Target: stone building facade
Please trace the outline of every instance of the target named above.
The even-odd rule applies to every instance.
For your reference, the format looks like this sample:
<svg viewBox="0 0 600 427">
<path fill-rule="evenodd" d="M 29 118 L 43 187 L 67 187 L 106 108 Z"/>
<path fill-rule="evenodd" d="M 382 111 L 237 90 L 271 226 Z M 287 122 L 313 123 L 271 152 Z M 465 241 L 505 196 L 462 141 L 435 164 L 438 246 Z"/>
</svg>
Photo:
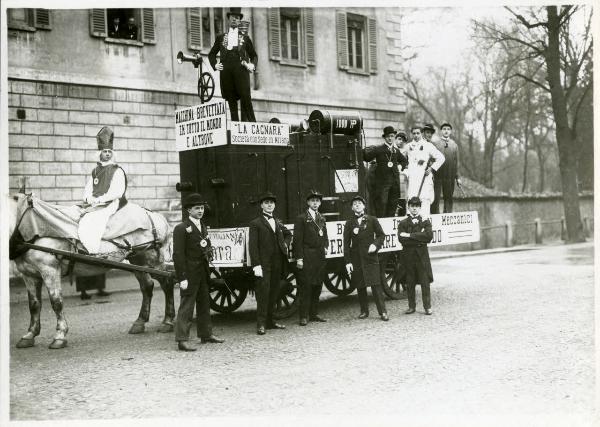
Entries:
<svg viewBox="0 0 600 427">
<path fill-rule="evenodd" d="M 69 205 L 80 200 L 86 179 L 97 159 L 95 135 L 102 126 L 108 125 L 115 130 L 116 160 L 128 174 L 128 199 L 167 215 L 171 222 L 181 217 L 179 197 L 174 185 L 179 181 L 179 155 L 175 150 L 174 109 L 197 104 L 197 72 L 190 63 L 178 64 L 175 58 L 179 50 L 189 54 L 199 51 L 205 59 L 215 36 L 225 28 L 227 8 L 163 8 L 159 9 L 101 9 L 81 10 L 8 9 L 9 188 L 15 192 L 25 180 L 27 189 L 47 201 Z M 406 107 L 403 91 L 400 9 L 390 8 L 252 8 L 244 8 L 244 19 L 250 21 L 250 33 L 259 57 L 257 72 L 252 79 L 254 104 L 257 120 L 264 122 L 275 116 L 285 123 L 297 124 L 315 109 L 359 110 L 363 118 L 367 144 L 380 141 L 381 130 L 385 125 L 402 126 Z M 110 24 L 118 15 L 123 23 L 132 16 L 138 28 L 135 38 L 110 35 Z M 219 98 L 218 73 L 214 73 L 216 80 L 215 96 Z M 205 71 L 213 72 L 205 60 Z"/>
</svg>

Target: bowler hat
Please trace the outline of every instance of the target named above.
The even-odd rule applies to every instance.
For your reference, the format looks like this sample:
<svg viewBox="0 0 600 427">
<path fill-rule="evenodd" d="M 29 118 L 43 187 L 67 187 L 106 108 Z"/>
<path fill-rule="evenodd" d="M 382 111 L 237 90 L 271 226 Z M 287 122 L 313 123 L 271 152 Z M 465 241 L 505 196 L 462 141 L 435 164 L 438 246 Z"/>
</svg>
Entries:
<svg viewBox="0 0 600 427">
<path fill-rule="evenodd" d="M 414 196 L 409 199 L 407 203 L 407 206 L 421 206 L 421 201 L 419 197 Z"/>
<path fill-rule="evenodd" d="M 260 196 L 259 200 L 259 204 L 266 200 L 271 200 L 274 202 L 275 202 L 277 201 L 276 197 L 272 192 L 268 191 L 267 191 Z"/>
<path fill-rule="evenodd" d="M 390 134 L 396 134 L 396 131 L 393 126 L 386 126 L 385 128 L 384 126 L 382 137 L 385 137 Z"/>
<path fill-rule="evenodd" d="M 184 208 L 190 208 L 194 206 L 201 205 L 206 205 L 208 204 L 200 194 L 196 193 L 192 193 L 185 197 L 185 198 L 182 203 Z"/>
<path fill-rule="evenodd" d="M 323 194 L 321 194 L 318 190 L 312 189 L 307 193 L 306 200 L 308 200 L 312 198 L 317 198 L 321 200 L 323 199 Z"/>
<path fill-rule="evenodd" d="M 361 202 L 365 205 L 366 205 L 366 201 L 362 196 L 357 194 L 351 199 L 351 203 L 352 203 L 356 200 L 362 201 Z"/>
<path fill-rule="evenodd" d="M 114 133 L 111 128 L 104 126 L 98 133 L 96 137 L 97 139 L 98 150 L 102 150 L 107 149 L 113 150 L 113 145 Z"/>
<path fill-rule="evenodd" d="M 241 12 L 241 7 L 231 7 L 228 13 L 227 14 L 228 19 L 230 15 L 236 15 L 240 17 L 241 20 L 243 18 L 243 14 Z"/>
<path fill-rule="evenodd" d="M 452 125 L 450 123 L 446 122 L 445 122 L 441 124 L 440 129 L 441 129 L 446 126 L 449 127 L 451 128 L 449 129 L 453 129 Z"/>
<path fill-rule="evenodd" d="M 422 129 L 423 132 L 427 130 L 432 131 L 430 132 L 435 133 L 435 129 L 432 124 L 428 123 L 424 125 Z"/>
<path fill-rule="evenodd" d="M 408 139 L 406 133 L 403 131 L 398 131 L 396 137 L 396 139 L 401 138 L 406 142 Z"/>
</svg>

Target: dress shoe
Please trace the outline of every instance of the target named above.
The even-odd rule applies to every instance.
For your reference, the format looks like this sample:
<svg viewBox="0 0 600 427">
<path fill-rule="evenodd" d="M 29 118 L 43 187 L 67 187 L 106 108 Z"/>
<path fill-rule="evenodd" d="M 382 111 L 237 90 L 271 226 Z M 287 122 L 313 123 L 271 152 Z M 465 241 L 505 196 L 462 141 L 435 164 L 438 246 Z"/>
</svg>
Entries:
<svg viewBox="0 0 600 427">
<path fill-rule="evenodd" d="M 310 321 L 317 322 L 327 322 L 328 320 L 319 316 L 320 315 L 315 315 L 310 318 Z"/>
<path fill-rule="evenodd" d="M 284 325 L 273 322 L 273 323 L 267 326 L 267 329 L 286 329 L 286 326 Z"/>
<path fill-rule="evenodd" d="M 425 309 L 425 314 L 428 315 L 432 315 L 433 313 L 431 309 Z"/>
<path fill-rule="evenodd" d="M 84 291 L 82 291 L 80 296 L 81 300 L 87 300 L 91 299 L 91 296 Z"/>
<path fill-rule="evenodd" d="M 96 295 L 98 296 L 105 297 L 110 295 L 111 293 L 108 292 L 101 289 L 97 291 Z"/>
<path fill-rule="evenodd" d="M 369 313 L 362 312 L 358 317 L 358 319 L 364 319 L 368 318 L 369 314 Z"/>
<path fill-rule="evenodd" d="M 414 308 L 410 308 L 408 309 L 403 313 L 407 314 L 411 314 L 415 313 L 416 310 Z"/>
<path fill-rule="evenodd" d="M 387 313 L 384 313 L 380 315 L 381 319 L 384 321 L 389 321 L 389 317 Z"/>
<path fill-rule="evenodd" d="M 210 335 L 210 336 L 205 338 L 201 338 L 201 343 L 223 343 L 225 339 L 221 339 L 214 335 Z"/>
<path fill-rule="evenodd" d="M 308 322 L 309 321 L 305 318 L 301 318 L 299 321 L 299 325 L 302 326 L 306 326 Z"/>
<path fill-rule="evenodd" d="M 260 335 L 265 335 L 266 331 L 265 333 L 265 327 L 263 326 L 259 326 L 257 329 L 257 334 Z"/>
<path fill-rule="evenodd" d="M 179 341 L 178 344 L 178 350 L 183 351 L 189 352 L 196 351 L 197 349 L 193 347 L 190 346 L 187 342 L 188 341 Z"/>
</svg>

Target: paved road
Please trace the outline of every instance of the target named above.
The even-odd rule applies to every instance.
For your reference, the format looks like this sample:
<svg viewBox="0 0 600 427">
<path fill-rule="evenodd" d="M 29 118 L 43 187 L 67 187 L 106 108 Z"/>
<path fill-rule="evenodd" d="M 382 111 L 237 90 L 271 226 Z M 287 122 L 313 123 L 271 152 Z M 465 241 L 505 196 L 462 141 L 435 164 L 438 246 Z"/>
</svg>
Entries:
<svg viewBox="0 0 600 427">
<path fill-rule="evenodd" d="M 65 298 L 70 327 L 68 348 L 57 351 L 48 349 L 56 321 L 46 300 L 43 309 L 41 334 L 34 348 L 20 350 L 13 347 L 28 326 L 28 307 L 17 291 L 11 293 L 10 410 L 12 420 L 41 420 L 95 418 L 199 416 L 333 416 L 343 415 L 356 421 L 358 415 L 397 416 L 399 420 L 439 421 L 484 419 L 489 421 L 508 416 L 523 421 L 524 425 L 546 425 L 567 418 L 571 425 L 591 424 L 594 405 L 594 326 L 593 245 L 588 243 L 568 246 L 552 246 L 530 251 L 438 260 L 434 262 L 433 316 L 424 316 L 421 308 L 412 316 L 402 314 L 407 301 L 388 301 L 391 322 L 384 323 L 374 316 L 366 320 L 357 320 L 358 304 L 355 294 L 343 299 L 327 295 L 322 300 L 323 313 L 331 322 L 300 327 L 295 319 L 288 319 L 286 331 L 272 331 L 260 338 L 254 331 L 254 301 L 252 297 L 236 314 L 213 316 L 216 333 L 228 340 L 222 345 L 202 345 L 197 353 L 176 352 L 173 334 L 156 333 L 162 316 L 163 298 L 157 286 L 151 317 L 146 334 L 133 336 L 126 333 L 137 314 L 141 297 L 137 292 L 116 292 L 108 298 L 84 302 L 74 297 Z"/>
</svg>

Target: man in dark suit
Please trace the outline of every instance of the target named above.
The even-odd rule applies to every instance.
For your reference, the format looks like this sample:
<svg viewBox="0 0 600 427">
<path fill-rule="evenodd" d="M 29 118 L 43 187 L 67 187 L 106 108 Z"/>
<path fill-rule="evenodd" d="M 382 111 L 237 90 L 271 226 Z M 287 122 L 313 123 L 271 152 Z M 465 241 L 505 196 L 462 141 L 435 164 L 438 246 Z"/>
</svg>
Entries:
<svg viewBox="0 0 600 427">
<path fill-rule="evenodd" d="M 138 40 L 138 28 L 136 24 L 135 23 L 135 18 L 132 16 L 128 18 L 127 26 L 125 27 L 124 32 L 129 40 Z"/>
<path fill-rule="evenodd" d="M 251 99 L 250 84 L 250 73 L 254 72 L 258 59 L 250 37 L 246 34 L 242 34 L 238 28 L 243 15 L 240 8 L 232 7 L 227 14 L 230 26 L 228 32 L 217 36 L 213 46 L 208 55 L 209 61 L 213 69 L 220 71 L 220 85 L 222 97 L 228 101 L 232 121 L 239 121 L 237 100 L 240 99 L 241 121 L 256 122 Z M 216 56 L 220 52 L 220 61 L 218 64 Z"/>
<path fill-rule="evenodd" d="M 394 216 L 400 197 L 400 182 L 398 165 L 403 169 L 408 165 L 407 159 L 395 144 L 396 130 L 391 126 L 386 126 L 383 131 L 384 143 L 378 145 L 364 148 L 363 159 L 368 162 L 375 160 L 376 166 L 370 178 L 374 180 L 373 184 L 375 205 L 375 215 L 379 217 L 385 217 Z"/>
<path fill-rule="evenodd" d="M 434 172 L 434 200 L 431 206 L 431 213 L 435 214 L 439 213 L 440 198 L 443 192 L 444 206 L 443 213 L 451 213 L 453 210 L 453 198 L 455 182 L 460 186 L 460 181 L 458 172 L 459 154 L 458 147 L 455 141 L 450 138 L 452 131 L 452 127 L 450 123 L 445 122 L 440 126 L 441 133 L 441 137 L 433 143 L 438 150 L 444 155 L 445 161 L 439 169 Z"/>
<path fill-rule="evenodd" d="M 183 207 L 188 211 L 188 218 L 174 228 L 173 235 L 173 259 L 177 281 L 179 282 L 181 299 L 175 326 L 175 338 L 178 343 L 178 349 L 182 351 L 193 351 L 197 349 L 188 345 L 190 327 L 195 305 L 197 307 L 197 335 L 203 342 L 220 343 L 224 341 L 212 334 L 209 299 L 209 262 L 212 256 L 211 244 L 206 226 L 200 221 L 204 214 L 206 203 L 200 194 L 192 193 L 184 199 Z"/>
<path fill-rule="evenodd" d="M 288 252 L 288 245 L 291 240 L 291 233 L 278 218 L 273 217 L 273 212 L 275 208 L 276 198 L 273 193 L 268 192 L 260 197 L 261 214 L 249 223 L 249 246 L 251 266 L 257 279 L 256 289 L 257 311 L 257 332 L 260 336 L 265 334 L 265 329 L 285 329 L 285 326 L 277 323 L 273 320 L 273 312 L 278 298 L 280 283 L 287 262 Z"/>
<path fill-rule="evenodd" d="M 110 38 L 122 38 L 124 34 L 124 31 L 123 26 L 120 25 L 120 17 L 118 16 L 113 17 L 113 22 L 108 24 L 108 34 Z"/>
<path fill-rule="evenodd" d="M 322 201 L 323 195 L 315 190 L 311 190 L 306 198 L 308 209 L 297 217 L 294 225 L 293 252 L 298 271 L 299 315 L 299 322 L 300 326 L 306 326 L 308 321 L 325 322 L 328 321 L 318 315 L 318 304 L 324 278 L 326 263 L 325 257 L 329 246 L 329 242 L 325 218 L 318 211 Z"/>
<path fill-rule="evenodd" d="M 381 288 L 380 263 L 379 265 L 378 251 L 382 246 L 385 238 L 385 234 L 377 218 L 373 216 L 365 214 L 366 201 L 358 194 L 352 200 L 352 210 L 355 216 L 345 223 L 343 236 L 344 248 L 344 257 L 347 271 L 351 278 L 351 284 L 356 287 L 361 311 L 358 319 L 366 319 L 369 315 L 367 296 L 367 287 L 371 287 L 372 293 L 381 319 L 385 321 L 389 320 Z"/>
<path fill-rule="evenodd" d="M 431 306 L 430 285 L 433 280 L 432 270 L 427 245 L 432 240 L 433 236 L 431 223 L 428 219 L 424 220 L 419 214 L 421 203 L 419 197 L 412 197 L 408 202 L 409 215 L 397 225 L 398 238 L 403 247 L 402 252 L 403 262 L 405 269 L 405 277 L 407 289 L 409 307 L 405 314 L 413 314 L 416 310 L 416 301 L 415 288 L 417 283 L 421 285 L 423 305 L 427 316 L 432 314 Z"/>
</svg>

